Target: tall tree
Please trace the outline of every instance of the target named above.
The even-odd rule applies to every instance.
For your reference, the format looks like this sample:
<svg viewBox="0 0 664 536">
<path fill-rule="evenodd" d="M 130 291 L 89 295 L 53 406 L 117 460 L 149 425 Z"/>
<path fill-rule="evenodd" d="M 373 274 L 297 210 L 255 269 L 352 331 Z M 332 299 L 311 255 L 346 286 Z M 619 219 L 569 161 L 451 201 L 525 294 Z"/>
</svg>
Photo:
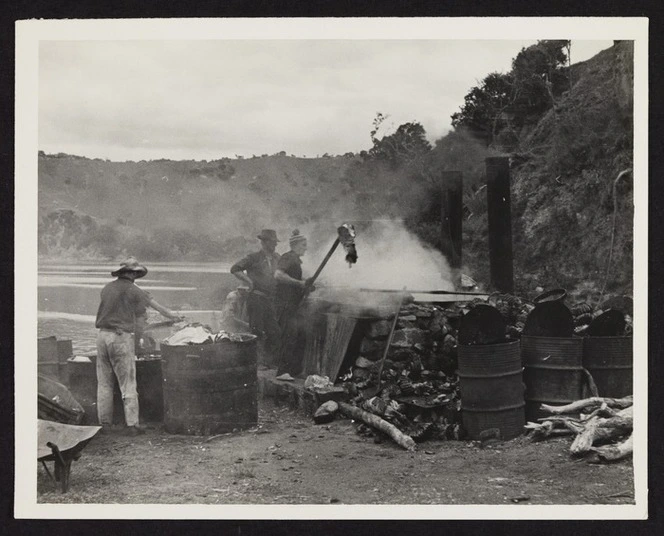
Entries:
<svg viewBox="0 0 664 536">
<path fill-rule="evenodd" d="M 370 134 L 374 146 L 366 153 L 366 158 L 387 161 L 393 169 L 412 162 L 428 153 L 432 147 L 426 138 L 426 132 L 423 126 L 418 122 L 410 122 L 400 125 L 394 133 L 378 138 L 377 133 L 382 123 L 389 117 L 379 113 L 374 120 L 374 127 Z"/>
</svg>

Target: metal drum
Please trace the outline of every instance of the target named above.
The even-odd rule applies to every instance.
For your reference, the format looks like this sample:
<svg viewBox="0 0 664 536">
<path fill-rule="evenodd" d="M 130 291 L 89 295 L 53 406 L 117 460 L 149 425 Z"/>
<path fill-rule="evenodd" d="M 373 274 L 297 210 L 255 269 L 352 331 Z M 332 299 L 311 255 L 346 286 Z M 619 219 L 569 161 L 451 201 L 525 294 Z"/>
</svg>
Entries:
<svg viewBox="0 0 664 536">
<path fill-rule="evenodd" d="M 591 374 L 598 389 L 598 396 L 620 398 L 633 394 L 633 342 L 632 337 L 624 336 L 614 336 L 612 337 L 588 337 L 584 338 L 583 357 L 583 365 Z"/>
<path fill-rule="evenodd" d="M 463 425 L 471 439 L 478 439 L 483 431 L 496 428 L 500 430 L 500 439 L 510 439 L 522 434 L 525 421 L 524 385 L 522 378 L 522 370 L 519 341 L 505 343 L 481 345 L 458 345 L 458 358 Z"/>
<path fill-rule="evenodd" d="M 529 420 L 536 420 L 540 415 L 539 407 L 541 403 L 557 405 L 567 404 L 583 398 L 583 390 L 585 383 L 585 374 L 583 370 L 583 339 L 579 337 L 545 337 L 522 335 L 521 340 L 521 355 L 523 360 L 526 391 L 525 395 L 526 403 L 526 415 Z"/>
<path fill-rule="evenodd" d="M 164 401 L 164 422 L 166 431 L 175 434 L 200 435 L 211 435 L 249 428 L 257 424 L 257 348 L 256 339 L 244 342 L 225 341 L 209 344 L 178 346 L 161 345 Z"/>
</svg>

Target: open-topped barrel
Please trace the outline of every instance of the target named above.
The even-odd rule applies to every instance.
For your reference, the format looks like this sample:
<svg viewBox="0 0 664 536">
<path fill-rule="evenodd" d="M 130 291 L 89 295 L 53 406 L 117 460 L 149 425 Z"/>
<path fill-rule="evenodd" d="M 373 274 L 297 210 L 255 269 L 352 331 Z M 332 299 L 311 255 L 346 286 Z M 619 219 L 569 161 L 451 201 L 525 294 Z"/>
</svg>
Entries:
<svg viewBox="0 0 664 536">
<path fill-rule="evenodd" d="M 523 335 L 521 339 L 521 351 L 524 367 L 524 378 L 526 386 L 526 415 L 529 420 L 536 420 L 540 415 L 540 404 L 563 405 L 583 398 L 586 379 L 582 364 L 583 346 L 583 339 L 579 337 L 547 337 Z"/>
<path fill-rule="evenodd" d="M 633 394 L 633 340 L 631 336 L 611 336 L 597 337 L 589 336 L 584 339 L 583 358 L 583 365 L 592 376 L 598 390 L 598 396 L 620 398 Z"/>
<path fill-rule="evenodd" d="M 492 306 L 479 304 L 461 318 L 458 333 L 458 370 L 463 426 L 471 439 L 482 439 L 485 432 L 497 433 L 501 439 L 511 439 L 522 434 L 525 421 L 525 411 L 524 390 L 519 341 L 506 341 L 506 322 L 498 310 Z"/>
<path fill-rule="evenodd" d="M 522 435 L 525 422 L 524 401 L 524 391 L 519 340 L 504 343 L 481 345 L 458 345 L 458 356 L 463 425 L 471 439 L 480 439 L 482 432 L 494 429 L 500 430 L 500 439 L 509 439 Z"/>
<path fill-rule="evenodd" d="M 211 435 L 249 428 L 257 424 L 257 346 L 255 337 L 243 342 L 224 341 L 207 344 L 176 346 L 161 344 L 164 400 L 164 422 L 166 431 L 175 434 L 200 435 Z"/>
</svg>

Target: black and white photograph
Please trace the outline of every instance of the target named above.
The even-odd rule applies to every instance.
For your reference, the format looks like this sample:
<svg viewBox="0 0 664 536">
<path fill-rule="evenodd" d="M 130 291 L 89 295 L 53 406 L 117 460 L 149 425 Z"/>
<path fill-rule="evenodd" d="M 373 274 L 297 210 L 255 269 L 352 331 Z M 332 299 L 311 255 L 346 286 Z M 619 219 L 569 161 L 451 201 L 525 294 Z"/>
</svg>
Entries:
<svg viewBox="0 0 664 536">
<path fill-rule="evenodd" d="M 647 133 L 648 21 L 644 18 L 186 19 L 32 20 L 16 22 L 16 269 L 15 512 L 17 518 L 385 519 L 647 519 L 647 506 Z"/>
</svg>

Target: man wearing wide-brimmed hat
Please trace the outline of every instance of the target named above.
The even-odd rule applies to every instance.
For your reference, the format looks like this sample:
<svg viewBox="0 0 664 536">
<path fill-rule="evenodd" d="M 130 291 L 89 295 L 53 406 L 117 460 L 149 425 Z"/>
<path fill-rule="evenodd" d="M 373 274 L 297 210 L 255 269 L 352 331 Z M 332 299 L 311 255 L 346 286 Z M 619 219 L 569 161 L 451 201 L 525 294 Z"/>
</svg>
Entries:
<svg viewBox="0 0 664 536">
<path fill-rule="evenodd" d="M 135 285 L 133 281 L 146 275 L 148 270 L 132 256 L 121 263 L 121 267 L 110 274 L 118 279 L 107 284 L 101 291 L 101 300 L 98 310 L 95 324 L 99 331 L 96 344 L 97 348 L 96 370 L 97 376 L 97 407 L 99 424 L 109 428 L 113 422 L 113 399 L 114 375 L 117 379 L 122 395 L 128 435 L 135 435 L 144 432 L 139 426 L 139 409 L 136 385 L 136 375 L 134 334 L 137 322 L 141 322 L 145 315 L 147 307 L 152 307 L 166 317 L 176 320 L 183 319 L 172 311 L 156 302 L 148 293 Z"/>
<path fill-rule="evenodd" d="M 271 229 L 263 229 L 257 237 L 261 242 L 261 250 L 250 254 L 234 264 L 230 269 L 231 273 L 246 284 L 248 288 L 247 306 L 250 328 L 259 337 L 261 352 L 260 358 L 261 364 L 269 366 L 273 364 L 279 341 L 280 332 L 274 308 L 275 279 L 274 275 L 280 255 L 275 252 L 278 241 L 276 231 Z"/>
</svg>

